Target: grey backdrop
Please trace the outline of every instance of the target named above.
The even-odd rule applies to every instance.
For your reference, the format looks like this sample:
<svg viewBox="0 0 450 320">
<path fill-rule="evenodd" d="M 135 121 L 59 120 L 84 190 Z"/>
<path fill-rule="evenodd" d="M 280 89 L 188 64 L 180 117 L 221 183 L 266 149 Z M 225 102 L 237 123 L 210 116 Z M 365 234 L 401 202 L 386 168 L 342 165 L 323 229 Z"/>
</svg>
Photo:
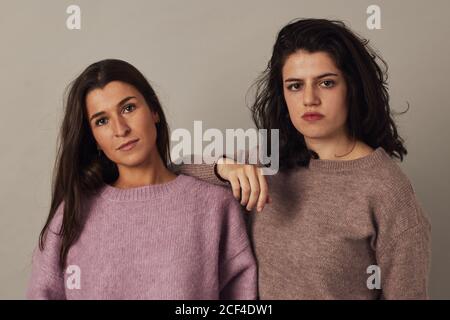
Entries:
<svg viewBox="0 0 450 320">
<path fill-rule="evenodd" d="M 448 41 L 450 2 L 446 0 L 384 1 L 314 1 L 310 0 L 278 1 L 74 1 L 2 1 L 0 5 L 0 88 L 1 92 L 0 141 L 1 152 L 0 217 L 0 299 L 23 299 L 30 268 L 31 255 L 49 208 L 51 174 L 54 162 L 56 137 L 61 118 L 63 92 L 68 83 L 91 62 L 110 57 L 125 59 L 133 64 L 150 79 L 161 99 L 172 129 L 185 128 L 192 130 L 194 120 L 203 120 L 203 128 L 248 128 L 253 126 L 245 105 L 245 95 L 252 82 L 266 66 L 277 31 L 291 19 L 299 17 L 319 17 L 343 19 L 355 31 L 367 37 L 389 63 L 390 87 L 393 110 L 402 111 L 410 103 L 410 111 L 397 119 L 401 134 L 406 138 L 409 155 L 401 165 L 412 181 L 418 195 L 432 222 L 433 258 L 430 284 L 432 299 L 450 298 L 450 256 L 448 251 L 450 222 L 448 214 L 450 171 L 448 166 L 450 151 L 448 146 L 450 110 L 449 105 L 450 46 Z M 67 30 L 66 25 L 66 9 L 71 3 L 81 6 L 81 30 Z M 382 30 L 368 30 L 366 8 L 374 3 L 381 7 Z"/>
</svg>

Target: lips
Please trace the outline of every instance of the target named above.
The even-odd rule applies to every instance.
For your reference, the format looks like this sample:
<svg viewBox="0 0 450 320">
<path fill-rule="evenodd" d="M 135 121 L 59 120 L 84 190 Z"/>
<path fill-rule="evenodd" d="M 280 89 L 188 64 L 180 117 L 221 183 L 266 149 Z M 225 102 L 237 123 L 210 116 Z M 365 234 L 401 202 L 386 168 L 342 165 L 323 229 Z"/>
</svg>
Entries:
<svg viewBox="0 0 450 320">
<path fill-rule="evenodd" d="M 302 117 L 304 120 L 309 121 L 316 121 L 321 119 L 325 116 L 321 114 L 316 112 L 306 112 Z"/>
<path fill-rule="evenodd" d="M 130 150 L 136 145 L 139 140 L 140 139 L 135 139 L 131 140 L 123 144 L 118 148 L 116 149 L 119 150 Z"/>
</svg>

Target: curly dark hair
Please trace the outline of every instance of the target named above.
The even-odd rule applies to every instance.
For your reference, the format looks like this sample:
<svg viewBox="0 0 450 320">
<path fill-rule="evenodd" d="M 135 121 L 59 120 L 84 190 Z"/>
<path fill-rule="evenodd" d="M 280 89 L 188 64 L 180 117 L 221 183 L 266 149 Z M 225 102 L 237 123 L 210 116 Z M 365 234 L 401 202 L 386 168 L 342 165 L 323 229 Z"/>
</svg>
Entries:
<svg viewBox="0 0 450 320">
<path fill-rule="evenodd" d="M 348 131 L 354 139 L 362 141 L 373 148 L 381 147 L 391 156 L 402 160 L 407 151 L 404 146 L 404 141 L 399 135 L 390 110 L 387 80 L 387 63 L 368 45 L 369 41 L 355 34 L 341 21 L 322 19 L 298 19 L 289 23 L 280 30 L 273 48 L 272 56 L 266 69 L 253 85 L 256 89 L 255 100 L 251 107 L 254 122 L 259 129 L 279 129 L 280 145 L 280 170 L 301 166 L 308 166 L 311 157 L 318 158 L 317 154 L 307 148 L 303 135 L 298 132 L 290 120 L 286 103 L 283 93 L 282 69 L 287 57 L 301 49 L 310 53 L 321 52 L 328 53 L 344 76 L 348 88 L 347 99 L 348 115 L 346 123 Z M 270 153 L 270 139 L 267 149 Z"/>
</svg>

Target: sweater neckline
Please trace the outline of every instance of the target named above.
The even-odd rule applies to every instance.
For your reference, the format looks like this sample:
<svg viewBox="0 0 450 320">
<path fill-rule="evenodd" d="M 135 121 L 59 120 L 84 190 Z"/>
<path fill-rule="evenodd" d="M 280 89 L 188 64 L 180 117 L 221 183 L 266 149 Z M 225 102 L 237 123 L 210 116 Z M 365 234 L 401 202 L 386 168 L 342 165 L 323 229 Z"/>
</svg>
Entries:
<svg viewBox="0 0 450 320">
<path fill-rule="evenodd" d="M 389 156 L 382 147 L 378 147 L 371 153 L 363 157 L 357 159 L 349 160 L 331 160 L 311 159 L 309 164 L 309 168 L 313 170 L 324 170 L 333 171 L 352 170 L 362 168 L 366 168 L 371 166 L 375 166 L 379 165 L 389 159 Z"/>
<path fill-rule="evenodd" d="M 188 177 L 182 174 L 179 174 L 172 180 L 168 182 L 160 184 L 148 185 L 138 187 L 128 188 L 119 188 L 106 184 L 102 187 L 100 191 L 100 195 L 102 198 L 114 201 L 131 201 L 148 200 L 161 197 L 166 196 L 170 193 L 178 192 L 184 190 L 183 186 Z"/>
</svg>

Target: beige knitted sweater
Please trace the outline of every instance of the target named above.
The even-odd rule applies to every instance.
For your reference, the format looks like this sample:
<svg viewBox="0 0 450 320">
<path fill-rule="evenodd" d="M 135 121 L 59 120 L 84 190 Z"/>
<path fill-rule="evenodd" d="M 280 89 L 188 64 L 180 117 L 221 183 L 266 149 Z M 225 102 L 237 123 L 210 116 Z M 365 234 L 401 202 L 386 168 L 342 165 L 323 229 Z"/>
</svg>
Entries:
<svg viewBox="0 0 450 320">
<path fill-rule="evenodd" d="M 430 265 L 431 227 L 408 179 L 382 148 L 378 148 L 368 156 L 359 159 L 346 161 L 322 160 L 311 160 L 309 168 L 298 168 L 267 177 L 272 203 L 267 205 L 262 212 L 250 214 L 250 233 L 259 269 L 259 295 L 261 299 L 427 299 L 428 276 Z M 224 184 L 215 176 L 212 165 L 186 165 L 177 167 L 181 172 L 217 184 Z"/>
</svg>

